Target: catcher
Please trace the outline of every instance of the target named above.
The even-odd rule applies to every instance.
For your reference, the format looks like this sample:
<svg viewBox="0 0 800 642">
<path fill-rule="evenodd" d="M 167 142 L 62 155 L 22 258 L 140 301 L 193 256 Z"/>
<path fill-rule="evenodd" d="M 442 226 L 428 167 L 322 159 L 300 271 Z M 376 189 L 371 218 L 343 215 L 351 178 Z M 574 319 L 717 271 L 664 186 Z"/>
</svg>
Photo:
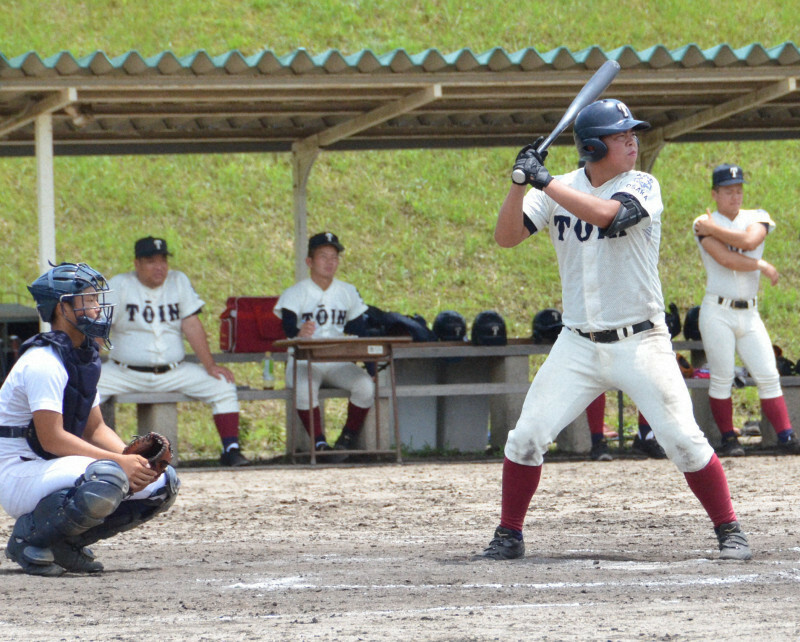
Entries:
<svg viewBox="0 0 800 642">
<path fill-rule="evenodd" d="M 95 573 L 103 570 L 103 565 L 95 559 L 88 545 L 135 527 L 168 509 L 174 503 L 180 483 L 172 466 L 169 442 L 153 434 L 134 440 L 130 448 L 103 422 L 96 385 L 101 371 L 97 343 L 108 339 L 113 309 L 104 299 L 109 288 L 102 275 L 85 264 L 62 263 L 42 275 L 29 288 L 42 320 L 50 323 L 53 331 L 37 334 L 22 345 L 19 358 L 0 389 L 0 505 L 16 522 L 4 553 L 27 574 L 52 577 L 68 572 Z"/>
</svg>

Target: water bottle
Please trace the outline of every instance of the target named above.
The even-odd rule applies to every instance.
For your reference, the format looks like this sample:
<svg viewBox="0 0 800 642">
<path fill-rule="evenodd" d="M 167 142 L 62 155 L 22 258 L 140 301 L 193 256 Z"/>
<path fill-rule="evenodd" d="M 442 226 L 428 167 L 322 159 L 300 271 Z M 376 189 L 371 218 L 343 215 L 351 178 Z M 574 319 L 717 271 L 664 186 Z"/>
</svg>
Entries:
<svg viewBox="0 0 800 642">
<path fill-rule="evenodd" d="M 273 370 L 273 361 L 270 352 L 266 352 L 263 367 L 263 389 L 274 389 L 275 381 Z"/>
</svg>

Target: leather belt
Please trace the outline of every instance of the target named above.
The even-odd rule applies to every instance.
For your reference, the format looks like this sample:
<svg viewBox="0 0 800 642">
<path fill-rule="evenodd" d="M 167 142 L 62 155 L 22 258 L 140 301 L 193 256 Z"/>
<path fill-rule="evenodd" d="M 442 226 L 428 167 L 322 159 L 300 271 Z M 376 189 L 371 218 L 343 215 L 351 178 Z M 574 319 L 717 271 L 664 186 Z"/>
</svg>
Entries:
<svg viewBox="0 0 800 642">
<path fill-rule="evenodd" d="M 0 426 L 0 438 L 18 438 L 25 437 L 27 427 L 11 426 Z"/>
<path fill-rule="evenodd" d="M 717 300 L 718 304 L 728 307 L 739 309 L 746 309 L 755 308 L 757 303 L 757 299 L 756 298 L 748 300 L 738 300 L 721 297 L 718 297 Z"/>
<path fill-rule="evenodd" d="M 155 374 L 162 374 L 170 371 L 178 366 L 180 362 L 157 366 L 139 366 L 124 364 L 117 361 L 113 360 L 117 365 L 134 371 Z"/>
<path fill-rule="evenodd" d="M 654 328 L 654 323 L 648 320 L 643 322 L 638 323 L 631 326 L 626 326 L 621 328 L 596 332 L 585 332 L 578 330 L 573 330 L 575 333 L 596 343 L 613 343 L 633 335 Z"/>
</svg>

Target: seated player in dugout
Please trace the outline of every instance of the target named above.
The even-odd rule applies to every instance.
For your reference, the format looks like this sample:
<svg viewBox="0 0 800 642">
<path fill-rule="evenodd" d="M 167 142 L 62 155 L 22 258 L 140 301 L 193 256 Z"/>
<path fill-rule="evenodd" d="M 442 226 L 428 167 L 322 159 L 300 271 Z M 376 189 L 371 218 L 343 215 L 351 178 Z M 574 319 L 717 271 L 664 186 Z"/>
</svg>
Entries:
<svg viewBox="0 0 800 642">
<path fill-rule="evenodd" d="M 752 556 L 747 539 L 738 522 L 722 465 L 694 418 L 691 399 L 674 354 L 667 326 L 658 268 L 663 206 L 659 183 L 653 175 L 635 170 L 639 147 L 637 133 L 650 128 L 649 123 L 635 119 L 625 104 L 617 100 L 605 99 L 594 102 L 579 113 L 574 124 L 575 145 L 585 167 L 553 178 L 545 166 L 545 154 L 537 153 L 537 142 L 522 149 L 517 156 L 510 186 L 498 213 L 494 239 L 502 247 L 514 247 L 540 232 L 548 235 L 555 249 L 561 279 L 564 328 L 532 382 L 515 427 L 508 435 L 503 465 L 500 522 L 481 558 L 497 560 L 520 558 L 525 554 L 523 524 L 541 477 L 544 455 L 557 435 L 605 390 L 618 389 L 628 395 L 648 420 L 662 448 L 681 473 L 711 519 L 722 559 L 747 560 Z"/>
<path fill-rule="evenodd" d="M 215 426 L 222 443 L 220 462 L 223 466 L 239 467 L 250 464 L 242 453 L 239 442 L 239 405 L 234 375 L 230 370 L 216 363 L 211 352 L 206 333 L 199 316 L 205 304 L 195 291 L 187 275 L 169 267 L 169 252 L 166 240 L 149 236 L 136 241 L 134 247 L 134 271 L 115 275 L 109 281 L 111 289 L 110 300 L 118 305 L 112 328 L 113 346 L 103 367 L 98 387 L 103 400 L 114 395 L 135 392 L 179 392 L 210 405 Z M 184 336 L 201 363 L 185 362 Z"/>
<path fill-rule="evenodd" d="M 170 465 L 159 475 L 140 454 L 123 454 L 125 443 L 103 420 L 96 386 L 101 370 L 97 341 L 107 341 L 114 308 L 105 299 L 109 288 L 102 275 L 85 264 L 62 263 L 36 279 L 29 288 L 42 320 L 51 324 L 51 331 L 37 334 L 22 344 L 19 358 L 0 389 L 0 505 L 16 522 L 4 553 L 27 574 L 52 577 L 70 573 L 97 573 L 104 569 L 87 546 L 138 526 L 168 509 L 174 502 L 181 482 Z"/>
<path fill-rule="evenodd" d="M 368 308 L 355 286 L 335 278 L 344 247 L 332 232 L 321 232 L 310 237 L 306 262 L 310 276 L 285 290 L 274 307 L 274 313 L 281 318 L 284 331 L 288 338 L 337 338 L 345 335 L 368 336 L 368 329 L 365 314 Z M 298 386 L 296 393 L 297 411 L 313 442 L 315 450 L 324 454 L 334 450 L 350 451 L 356 448 L 358 437 L 368 412 L 374 402 L 374 383 L 371 375 L 361 367 L 351 362 L 314 363 L 312 370 L 312 399 L 308 399 L 308 385 L 298 385 L 308 379 L 308 362 L 289 358 L 286 375 L 287 385 L 291 385 L 296 367 Z M 350 390 L 345 424 L 333 448 L 329 444 L 323 431 L 318 396 L 322 384 Z M 347 458 L 346 452 L 327 455 L 328 461 L 341 462 Z M 310 429 L 312 417 L 314 429 L 313 436 Z"/>
</svg>

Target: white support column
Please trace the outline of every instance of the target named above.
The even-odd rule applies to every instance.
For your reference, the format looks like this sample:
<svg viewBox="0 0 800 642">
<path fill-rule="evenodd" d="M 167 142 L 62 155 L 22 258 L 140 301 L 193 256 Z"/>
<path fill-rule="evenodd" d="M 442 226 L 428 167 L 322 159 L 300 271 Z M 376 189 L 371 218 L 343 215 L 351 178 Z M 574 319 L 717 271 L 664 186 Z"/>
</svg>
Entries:
<svg viewBox="0 0 800 642">
<path fill-rule="evenodd" d="M 53 160 L 53 142 L 52 115 L 48 113 L 37 117 L 35 123 L 35 146 L 37 169 L 38 230 L 39 234 L 39 265 L 40 275 L 49 269 L 49 262 L 56 262 L 55 236 L 54 181 Z"/>
<path fill-rule="evenodd" d="M 37 117 L 35 121 L 35 147 L 37 170 L 38 232 L 39 238 L 39 274 L 46 272 L 50 267 L 50 262 L 56 263 L 54 188 L 52 116 L 49 112 Z M 49 330 L 49 324 L 40 321 L 40 328 L 44 331 Z"/>
<path fill-rule="evenodd" d="M 307 240 L 308 236 L 307 221 L 308 210 L 307 203 L 307 182 L 313 163 L 319 152 L 318 147 L 296 142 L 292 148 L 293 195 L 295 248 L 295 282 L 299 281 L 305 278 L 307 274 L 307 268 L 305 261 L 307 250 Z"/>
</svg>

